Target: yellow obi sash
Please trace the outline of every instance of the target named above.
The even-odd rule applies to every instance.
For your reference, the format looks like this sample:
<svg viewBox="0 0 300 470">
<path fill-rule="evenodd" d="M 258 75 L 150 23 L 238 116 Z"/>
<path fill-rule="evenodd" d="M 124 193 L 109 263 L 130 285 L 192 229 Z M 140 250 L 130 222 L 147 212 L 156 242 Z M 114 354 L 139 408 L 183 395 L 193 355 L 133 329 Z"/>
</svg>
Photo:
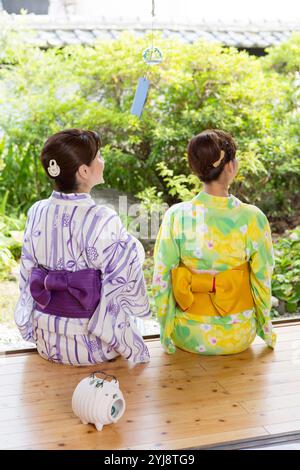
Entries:
<svg viewBox="0 0 300 470">
<path fill-rule="evenodd" d="M 184 266 L 180 266 L 172 269 L 172 284 L 173 292 L 176 302 L 183 311 L 197 316 L 201 315 L 216 316 L 220 315 L 224 316 L 244 311 L 253 308 L 254 304 L 250 286 L 249 263 L 246 262 L 239 266 L 216 274 L 202 273 L 194 273 Z"/>
</svg>

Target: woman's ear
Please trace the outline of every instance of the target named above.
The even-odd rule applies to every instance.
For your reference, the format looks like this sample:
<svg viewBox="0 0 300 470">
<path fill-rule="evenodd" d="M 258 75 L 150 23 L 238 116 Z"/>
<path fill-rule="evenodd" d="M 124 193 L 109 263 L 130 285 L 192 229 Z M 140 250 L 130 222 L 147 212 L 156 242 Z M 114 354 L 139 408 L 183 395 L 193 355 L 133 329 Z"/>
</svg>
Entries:
<svg viewBox="0 0 300 470">
<path fill-rule="evenodd" d="M 238 173 L 239 167 L 239 162 L 238 158 L 235 158 L 235 169 L 236 175 Z"/>
<path fill-rule="evenodd" d="M 234 160 L 229 160 L 231 161 L 227 162 L 228 167 L 228 171 L 230 175 L 234 174 L 236 169 L 236 166 Z"/>
<path fill-rule="evenodd" d="M 228 163 L 227 161 L 224 167 L 224 174 L 226 181 L 230 183 L 234 178 L 236 173 L 235 165 L 234 161 L 230 160 Z"/>
<path fill-rule="evenodd" d="M 87 165 L 83 164 L 81 165 L 80 165 L 77 171 L 78 178 L 84 181 L 88 178 L 88 169 Z"/>
<path fill-rule="evenodd" d="M 232 171 L 233 167 L 232 169 L 232 161 L 228 161 L 230 162 L 226 162 L 224 166 L 224 169 L 227 175 L 230 175 Z"/>
</svg>

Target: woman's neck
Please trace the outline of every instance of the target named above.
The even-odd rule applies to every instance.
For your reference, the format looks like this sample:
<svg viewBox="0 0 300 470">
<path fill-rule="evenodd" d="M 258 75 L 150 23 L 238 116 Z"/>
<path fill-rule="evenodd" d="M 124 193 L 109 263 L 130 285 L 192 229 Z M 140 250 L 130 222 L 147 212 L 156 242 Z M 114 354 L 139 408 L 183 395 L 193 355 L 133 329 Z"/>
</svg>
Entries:
<svg viewBox="0 0 300 470">
<path fill-rule="evenodd" d="M 90 194 L 92 188 L 89 188 L 91 187 L 81 185 L 80 187 L 79 185 L 76 191 L 76 193 L 86 193 Z"/>
<path fill-rule="evenodd" d="M 229 191 L 228 193 L 229 186 L 224 184 L 223 186 L 222 184 L 215 182 L 211 182 L 213 183 L 205 184 L 204 185 L 204 191 L 209 194 L 213 196 L 226 197 L 230 196 L 229 195 Z"/>
</svg>

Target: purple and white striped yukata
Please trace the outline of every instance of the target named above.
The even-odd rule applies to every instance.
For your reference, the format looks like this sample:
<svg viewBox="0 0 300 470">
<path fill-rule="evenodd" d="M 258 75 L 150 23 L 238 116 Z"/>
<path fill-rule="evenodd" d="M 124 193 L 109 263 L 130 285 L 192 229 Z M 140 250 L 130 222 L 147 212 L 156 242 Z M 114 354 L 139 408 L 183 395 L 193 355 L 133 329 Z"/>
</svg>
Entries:
<svg viewBox="0 0 300 470">
<path fill-rule="evenodd" d="M 86 193 L 73 193 L 69 194 L 53 191 L 50 198 L 36 202 L 29 210 L 25 229 L 20 268 L 20 297 L 15 310 L 15 320 L 23 338 L 36 344 L 39 354 L 44 358 L 55 362 L 74 365 L 88 365 L 110 360 L 120 355 L 134 363 L 149 362 L 149 352 L 140 333 L 134 323 L 134 317 L 147 317 L 151 315 L 142 267 L 145 254 L 142 244 L 125 229 L 117 213 L 104 205 L 99 205 Z M 31 294 L 29 280 L 32 267 L 42 266 L 50 270 L 67 270 L 72 272 L 88 268 L 101 271 L 101 284 L 100 300 L 95 310 L 90 318 L 70 318 L 41 312 Z"/>
</svg>

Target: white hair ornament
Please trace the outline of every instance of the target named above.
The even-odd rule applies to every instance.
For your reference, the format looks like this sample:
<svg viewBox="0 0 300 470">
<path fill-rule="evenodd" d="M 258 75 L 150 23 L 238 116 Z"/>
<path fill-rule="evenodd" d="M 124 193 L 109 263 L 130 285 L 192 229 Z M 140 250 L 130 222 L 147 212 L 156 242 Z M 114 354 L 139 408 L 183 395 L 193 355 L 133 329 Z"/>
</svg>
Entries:
<svg viewBox="0 0 300 470">
<path fill-rule="evenodd" d="M 51 159 L 49 162 L 49 165 L 47 169 L 50 176 L 55 177 L 57 177 L 60 173 L 60 168 L 55 159 Z"/>
</svg>

